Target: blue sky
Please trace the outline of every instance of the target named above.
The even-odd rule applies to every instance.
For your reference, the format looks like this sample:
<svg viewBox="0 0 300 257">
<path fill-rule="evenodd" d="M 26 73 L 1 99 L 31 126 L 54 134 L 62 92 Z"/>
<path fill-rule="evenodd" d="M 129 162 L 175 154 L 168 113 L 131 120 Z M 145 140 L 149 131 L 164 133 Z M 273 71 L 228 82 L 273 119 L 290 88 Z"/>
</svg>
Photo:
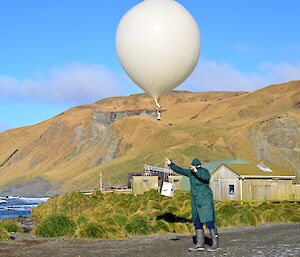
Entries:
<svg viewBox="0 0 300 257">
<path fill-rule="evenodd" d="M 141 1 L 133 0 L 111 0 L 107 1 L 91 0 L 1 0 L 0 5 L 0 131 L 11 128 L 33 124 L 51 117 L 75 105 L 88 104 L 103 98 L 118 95 L 126 95 L 142 92 L 127 77 L 118 61 L 115 49 L 115 34 L 118 23 L 125 12 Z M 229 0 L 225 1 L 217 0 L 178 0 L 194 17 L 200 26 L 202 43 L 200 61 L 193 74 L 180 88 L 195 91 L 228 90 L 254 90 L 272 83 L 278 83 L 290 80 L 300 79 L 300 23 L 299 19 L 300 1 L 296 0 Z"/>
</svg>

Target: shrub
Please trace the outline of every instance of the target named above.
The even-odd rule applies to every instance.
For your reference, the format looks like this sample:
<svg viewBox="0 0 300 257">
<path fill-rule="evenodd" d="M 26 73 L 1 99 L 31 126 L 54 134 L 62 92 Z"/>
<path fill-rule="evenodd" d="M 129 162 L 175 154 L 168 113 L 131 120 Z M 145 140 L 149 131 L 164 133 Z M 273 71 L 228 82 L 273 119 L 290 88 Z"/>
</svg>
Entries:
<svg viewBox="0 0 300 257">
<path fill-rule="evenodd" d="M 128 218 L 126 216 L 118 214 L 117 214 L 112 217 L 115 222 L 121 227 L 124 227 L 126 225 Z"/>
<path fill-rule="evenodd" d="M 254 214 L 252 210 L 248 208 L 244 208 L 240 216 L 240 222 L 245 225 L 256 225 L 256 219 Z"/>
<path fill-rule="evenodd" d="M 132 203 L 129 207 L 128 210 L 128 212 L 132 214 L 132 213 L 136 213 L 140 207 L 137 202 L 137 204 Z"/>
<path fill-rule="evenodd" d="M 16 221 L 9 219 L 5 219 L 0 221 L 0 227 L 1 227 L 5 229 L 9 232 L 20 232 L 21 230 L 19 226 L 18 226 Z"/>
<path fill-rule="evenodd" d="M 0 241 L 8 241 L 10 238 L 8 231 L 4 228 L 2 227 L 0 227 Z"/>
<path fill-rule="evenodd" d="M 188 226 L 184 223 L 183 223 L 177 222 L 179 223 L 174 223 L 174 230 L 172 230 L 176 233 L 188 233 L 189 231 Z"/>
<path fill-rule="evenodd" d="M 162 220 L 158 220 L 156 223 L 154 228 L 155 232 L 171 232 L 171 228 L 169 224 L 170 223 L 165 222 L 167 221 Z"/>
<path fill-rule="evenodd" d="M 93 195 L 86 195 L 76 192 L 66 194 L 53 197 L 46 203 L 34 209 L 31 218 L 33 218 L 37 225 L 35 232 L 40 235 L 45 236 L 58 236 L 63 235 L 92 238 L 105 238 L 114 239 L 123 238 L 129 235 L 145 235 L 153 233 L 170 233 L 175 232 L 179 233 L 194 232 L 193 224 L 190 220 L 192 215 L 191 208 L 190 192 L 186 192 L 176 191 L 173 198 L 163 197 L 155 189 L 138 196 L 112 193 L 104 194 L 97 192 Z M 221 227 L 247 225 L 254 225 L 273 222 L 300 222 L 300 203 L 280 202 L 281 203 L 265 202 L 244 201 L 243 204 L 239 201 L 225 201 L 216 203 L 217 226 Z M 9 223 L 10 228 L 6 227 L 6 230 L 13 231 L 15 224 Z M 61 216 L 68 222 L 58 221 Z M 65 230 L 64 226 L 68 228 L 62 233 L 61 230 Z M 71 221 L 76 221 L 76 225 Z M 76 235 L 74 232 L 76 226 Z M 57 228 L 58 232 L 54 232 Z M 60 222 L 65 225 L 60 225 Z"/>
<path fill-rule="evenodd" d="M 81 224 L 79 229 L 78 236 L 81 238 L 107 238 L 106 226 L 102 224 L 95 222 L 89 222 L 87 223 Z"/>
<path fill-rule="evenodd" d="M 175 214 L 175 213 L 179 211 L 179 208 L 173 205 L 169 205 L 165 208 L 166 212 L 167 212 Z"/>
<path fill-rule="evenodd" d="M 274 222 L 278 221 L 278 216 L 277 216 L 278 214 L 276 210 L 274 209 L 269 209 L 265 211 L 262 214 L 263 220 L 268 223 L 269 222 Z"/>
<path fill-rule="evenodd" d="M 85 216 L 81 215 L 80 215 L 77 220 L 77 224 L 80 224 L 78 225 L 88 223 L 88 220 Z"/>
<path fill-rule="evenodd" d="M 147 221 L 144 217 L 135 215 L 137 216 L 135 216 L 132 217 L 129 224 L 127 224 L 125 228 L 127 232 L 131 234 L 142 235 L 148 234 L 151 230 L 151 229 Z"/>
<path fill-rule="evenodd" d="M 142 195 L 145 199 L 146 200 L 151 200 L 149 199 L 157 201 L 162 199 L 162 197 L 158 191 L 153 189 L 148 192 L 146 192 Z"/>
<path fill-rule="evenodd" d="M 47 217 L 42 223 L 37 226 L 35 231 L 36 235 L 44 237 L 50 237 L 69 236 L 73 236 L 76 228 L 76 224 L 66 216 L 62 215 L 54 215 Z"/>
<path fill-rule="evenodd" d="M 190 210 L 188 211 L 182 212 L 182 214 L 180 216 L 183 218 L 188 219 L 192 219 L 192 214 Z"/>
</svg>

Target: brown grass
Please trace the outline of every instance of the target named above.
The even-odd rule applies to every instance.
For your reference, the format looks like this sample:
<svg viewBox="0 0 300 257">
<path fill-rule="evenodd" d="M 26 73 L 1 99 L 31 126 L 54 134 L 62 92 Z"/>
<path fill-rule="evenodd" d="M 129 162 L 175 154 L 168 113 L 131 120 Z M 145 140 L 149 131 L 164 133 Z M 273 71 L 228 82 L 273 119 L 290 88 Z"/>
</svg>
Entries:
<svg viewBox="0 0 300 257">
<path fill-rule="evenodd" d="M 163 166 L 163 159 L 166 154 L 184 165 L 188 165 L 191 159 L 196 156 L 205 159 L 213 160 L 233 158 L 237 157 L 249 160 L 256 160 L 256 155 L 249 140 L 248 129 L 263 120 L 283 114 L 300 123 L 299 108 L 294 107 L 299 99 L 300 81 L 279 85 L 274 85 L 252 93 L 220 92 L 204 93 L 172 92 L 163 96 L 160 101 L 165 111 L 161 122 L 157 122 L 153 117 L 131 117 L 117 121 L 113 125 L 114 132 L 120 140 L 117 158 L 105 164 L 99 164 L 94 160 L 100 160 L 105 154 L 109 145 L 105 145 L 104 140 L 92 139 L 92 133 L 91 129 L 93 109 L 104 111 L 119 111 L 143 109 L 155 109 L 152 99 L 145 94 L 105 99 L 94 104 L 73 108 L 56 117 L 32 126 L 7 131 L 0 134 L 0 162 L 6 159 L 15 149 L 20 151 L 0 171 L 0 187 L 40 176 L 48 180 L 54 185 L 59 185 L 65 191 L 73 189 L 97 186 L 99 170 L 103 171 L 103 179 L 106 184 L 117 183 L 125 183 L 128 172 L 141 171 L 144 163 Z M 83 137 L 91 141 L 74 142 L 74 130 L 79 127 L 83 128 Z"/>
</svg>

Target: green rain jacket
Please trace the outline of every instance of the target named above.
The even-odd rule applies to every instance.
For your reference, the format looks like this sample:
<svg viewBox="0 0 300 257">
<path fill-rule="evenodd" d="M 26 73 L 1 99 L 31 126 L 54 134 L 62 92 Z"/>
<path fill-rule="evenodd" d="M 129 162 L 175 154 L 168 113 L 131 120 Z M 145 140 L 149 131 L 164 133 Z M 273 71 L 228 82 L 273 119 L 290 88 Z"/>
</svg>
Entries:
<svg viewBox="0 0 300 257">
<path fill-rule="evenodd" d="M 210 174 L 208 170 L 202 167 L 198 168 L 196 173 L 188 169 L 184 169 L 178 166 L 172 162 L 169 166 L 172 170 L 182 175 L 189 177 L 190 181 L 191 191 L 192 213 L 192 218 L 194 223 L 198 217 L 200 219 L 201 223 L 203 223 L 211 221 L 215 221 L 215 216 L 214 203 L 212 191 L 209 186 Z"/>
</svg>

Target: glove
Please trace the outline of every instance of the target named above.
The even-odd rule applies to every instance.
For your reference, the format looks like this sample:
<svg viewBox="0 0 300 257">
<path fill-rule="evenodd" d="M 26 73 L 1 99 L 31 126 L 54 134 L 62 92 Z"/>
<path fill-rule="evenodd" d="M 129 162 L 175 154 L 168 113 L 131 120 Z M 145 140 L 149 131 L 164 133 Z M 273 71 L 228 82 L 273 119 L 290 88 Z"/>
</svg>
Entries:
<svg viewBox="0 0 300 257">
<path fill-rule="evenodd" d="M 165 161 L 166 165 L 170 165 L 172 162 L 169 158 L 165 157 Z"/>
<path fill-rule="evenodd" d="M 191 171 L 194 171 L 192 172 L 197 173 L 197 168 L 195 166 L 191 165 L 190 166 Z"/>
</svg>

